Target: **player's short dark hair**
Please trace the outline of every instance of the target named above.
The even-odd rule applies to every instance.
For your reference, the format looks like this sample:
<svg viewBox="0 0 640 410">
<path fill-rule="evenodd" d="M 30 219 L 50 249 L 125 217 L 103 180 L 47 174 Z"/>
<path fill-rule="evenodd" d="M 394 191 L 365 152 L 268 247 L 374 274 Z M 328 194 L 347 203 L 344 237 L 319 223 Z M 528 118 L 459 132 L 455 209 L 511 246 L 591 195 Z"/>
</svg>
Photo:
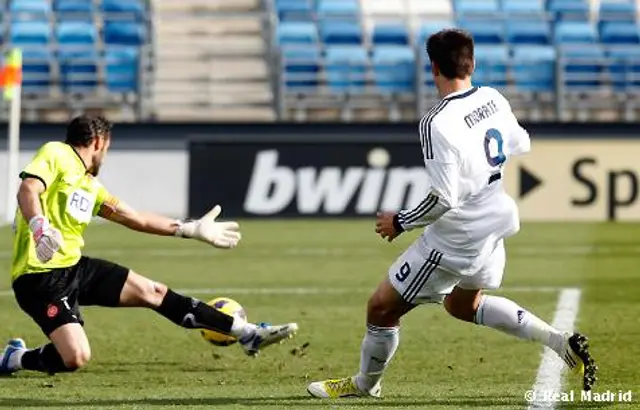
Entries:
<svg viewBox="0 0 640 410">
<path fill-rule="evenodd" d="M 102 116 L 94 116 L 83 114 L 73 119 L 67 126 L 66 139 L 67 143 L 73 146 L 80 146 L 84 147 L 89 146 L 91 142 L 95 137 L 102 136 L 106 138 L 110 138 L 112 125 L 111 122 Z"/>
<path fill-rule="evenodd" d="M 474 42 L 471 34 L 463 30 L 457 29 L 444 29 L 430 36 L 427 41 L 426 46 L 427 53 L 432 63 L 436 65 L 443 76 L 448 79 L 464 79 L 472 74 L 474 65 Z"/>
</svg>

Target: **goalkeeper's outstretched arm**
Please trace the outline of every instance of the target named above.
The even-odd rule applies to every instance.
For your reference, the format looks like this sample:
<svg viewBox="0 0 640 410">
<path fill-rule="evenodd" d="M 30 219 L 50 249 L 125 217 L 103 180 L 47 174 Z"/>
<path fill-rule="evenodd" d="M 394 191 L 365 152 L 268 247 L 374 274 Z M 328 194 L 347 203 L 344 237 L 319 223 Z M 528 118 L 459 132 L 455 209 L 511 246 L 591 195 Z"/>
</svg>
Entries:
<svg viewBox="0 0 640 410">
<path fill-rule="evenodd" d="M 207 243 L 218 248 L 232 248 L 236 246 L 241 238 L 237 222 L 217 222 L 216 219 L 221 212 L 221 206 L 215 206 L 209 213 L 197 220 L 177 220 L 154 213 L 137 211 L 121 201 L 107 201 L 101 205 L 98 214 L 103 218 L 117 223 L 133 230 L 145 233 L 164 236 L 176 236 L 194 239 Z"/>
</svg>

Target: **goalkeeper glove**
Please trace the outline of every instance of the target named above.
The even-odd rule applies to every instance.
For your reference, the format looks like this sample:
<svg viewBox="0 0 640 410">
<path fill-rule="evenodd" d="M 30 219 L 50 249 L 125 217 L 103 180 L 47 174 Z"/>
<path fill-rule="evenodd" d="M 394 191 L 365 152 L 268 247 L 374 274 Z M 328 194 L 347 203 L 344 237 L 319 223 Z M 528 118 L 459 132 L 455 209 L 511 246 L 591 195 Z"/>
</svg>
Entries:
<svg viewBox="0 0 640 410">
<path fill-rule="evenodd" d="M 195 239 L 209 244 L 217 248 L 227 249 L 235 247 L 241 239 L 241 235 L 239 231 L 239 226 L 237 222 L 216 222 L 216 218 L 220 215 L 222 208 L 217 204 L 213 209 L 200 219 L 193 221 L 182 221 L 176 232 L 176 236 Z"/>
<path fill-rule="evenodd" d="M 39 261 L 43 263 L 49 262 L 53 257 L 55 253 L 59 251 L 63 244 L 63 239 L 60 231 L 50 225 L 49 220 L 44 216 L 38 215 L 29 220 L 29 228 L 32 233 L 36 246 L 36 255 Z"/>
</svg>

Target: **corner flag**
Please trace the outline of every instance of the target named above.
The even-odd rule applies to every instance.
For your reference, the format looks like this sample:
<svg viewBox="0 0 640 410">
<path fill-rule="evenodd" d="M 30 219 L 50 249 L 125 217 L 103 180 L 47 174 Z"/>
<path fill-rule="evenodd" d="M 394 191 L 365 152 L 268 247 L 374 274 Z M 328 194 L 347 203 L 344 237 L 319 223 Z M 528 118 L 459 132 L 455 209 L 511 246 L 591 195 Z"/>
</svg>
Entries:
<svg viewBox="0 0 640 410">
<path fill-rule="evenodd" d="M 5 218 L 5 222 L 11 222 L 16 208 L 17 177 L 19 170 L 19 141 L 20 137 L 21 105 L 22 65 L 22 52 L 18 49 L 12 49 L 6 53 L 3 67 L 0 70 L 0 85 L 3 89 L 3 96 L 6 101 L 10 101 L 10 111 L 8 132 L 7 155 L 8 156 L 7 183 Z"/>
</svg>

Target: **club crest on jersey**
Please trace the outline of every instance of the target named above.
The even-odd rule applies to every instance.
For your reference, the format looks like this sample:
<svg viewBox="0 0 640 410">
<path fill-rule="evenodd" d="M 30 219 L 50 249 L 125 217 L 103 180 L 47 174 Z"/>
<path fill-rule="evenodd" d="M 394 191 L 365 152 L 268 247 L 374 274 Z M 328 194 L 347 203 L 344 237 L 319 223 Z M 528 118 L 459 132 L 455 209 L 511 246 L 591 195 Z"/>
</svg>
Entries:
<svg viewBox="0 0 640 410">
<path fill-rule="evenodd" d="M 86 223 L 90 221 L 92 216 L 96 198 L 95 194 L 93 194 L 81 189 L 75 189 L 68 197 L 66 207 L 67 212 L 77 220 L 77 221 Z"/>
</svg>

